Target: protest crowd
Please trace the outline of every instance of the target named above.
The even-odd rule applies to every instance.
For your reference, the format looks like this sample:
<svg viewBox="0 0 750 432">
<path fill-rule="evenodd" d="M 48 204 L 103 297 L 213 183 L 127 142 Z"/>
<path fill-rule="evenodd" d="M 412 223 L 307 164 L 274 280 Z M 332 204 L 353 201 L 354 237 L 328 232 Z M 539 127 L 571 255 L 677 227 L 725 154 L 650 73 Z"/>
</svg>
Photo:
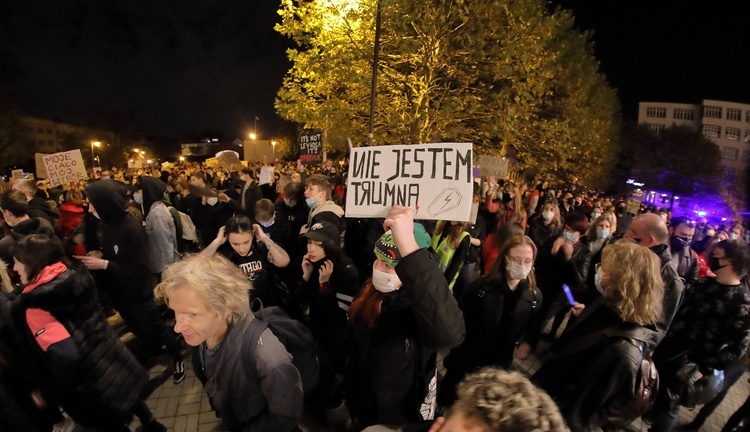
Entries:
<svg viewBox="0 0 750 432">
<path fill-rule="evenodd" d="M 750 342 L 749 233 L 741 219 L 720 221 L 672 215 L 668 208 L 628 207 L 628 198 L 538 181 L 511 181 L 484 175 L 472 184 L 475 221 L 421 219 L 419 206 L 391 206 L 384 217 L 346 217 L 348 161 L 307 166 L 295 161 L 276 160 L 273 164 L 254 162 L 238 167 L 208 167 L 199 163 L 181 163 L 167 169 L 103 170 L 82 181 L 51 187 L 46 180 L 15 179 L 1 186 L 0 205 L 4 221 L 0 246 L 2 293 L 0 297 L 0 431 L 88 430 L 126 432 L 133 417 L 139 419 L 141 432 L 167 430 L 146 406 L 149 364 L 167 360 L 175 385 L 192 366 L 225 430 L 238 431 L 548 431 L 619 430 L 639 418 L 654 432 L 676 430 L 680 406 L 703 406 L 694 421 L 682 428 L 697 430 L 748 368 L 746 352 Z M 140 343 L 138 352 L 123 343 L 107 320 L 117 314 Z M 531 375 L 516 371 L 513 364 L 535 354 L 543 364 Z M 730 419 L 725 431 L 750 420 L 750 400 Z"/>
</svg>

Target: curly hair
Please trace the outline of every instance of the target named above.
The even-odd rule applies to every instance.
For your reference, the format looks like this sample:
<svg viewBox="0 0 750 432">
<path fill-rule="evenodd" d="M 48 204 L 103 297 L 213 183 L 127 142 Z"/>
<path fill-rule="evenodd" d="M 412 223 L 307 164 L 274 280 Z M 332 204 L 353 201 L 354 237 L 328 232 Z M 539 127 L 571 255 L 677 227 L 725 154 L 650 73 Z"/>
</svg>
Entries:
<svg viewBox="0 0 750 432">
<path fill-rule="evenodd" d="M 164 271 L 162 282 L 158 284 L 154 290 L 155 297 L 164 299 L 165 303 L 169 306 L 169 297 L 177 289 L 192 288 L 207 304 L 208 308 L 220 315 L 226 317 L 227 325 L 232 325 L 249 314 L 249 292 L 252 288 L 251 284 L 237 266 L 219 254 L 209 256 L 196 254 L 188 257 L 171 265 Z"/>
<path fill-rule="evenodd" d="M 609 274 L 609 279 L 602 286 L 610 303 L 614 306 L 621 318 L 626 321 L 642 325 L 655 324 L 662 311 L 662 300 L 664 293 L 664 286 L 660 271 L 661 267 L 658 257 L 647 248 L 639 246 L 631 239 L 622 239 L 603 248 L 601 266 L 603 271 Z"/>
<path fill-rule="evenodd" d="M 459 412 L 470 421 L 477 421 L 486 431 L 543 432 L 562 432 L 568 429 L 558 408 L 549 395 L 535 386 L 525 377 L 519 373 L 506 371 L 490 367 L 486 367 L 466 377 L 458 386 L 458 399 L 452 409 Z"/>
</svg>

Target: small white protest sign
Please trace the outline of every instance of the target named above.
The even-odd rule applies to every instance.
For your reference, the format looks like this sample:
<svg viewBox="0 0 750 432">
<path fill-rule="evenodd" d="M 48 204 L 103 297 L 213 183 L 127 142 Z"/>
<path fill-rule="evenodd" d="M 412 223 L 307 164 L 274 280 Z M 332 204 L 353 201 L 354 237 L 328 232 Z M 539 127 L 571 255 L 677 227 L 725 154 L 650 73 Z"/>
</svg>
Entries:
<svg viewBox="0 0 750 432">
<path fill-rule="evenodd" d="M 274 167 L 272 166 L 263 166 L 261 168 L 259 182 L 260 185 L 266 184 L 270 184 L 272 181 L 273 177 Z"/>
<path fill-rule="evenodd" d="M 355 148 L 351 149 L 346 198 L 346 217 L 384 217 L 392 205 L 401 205 L 417 210 L 416 219 L 437 220 L 470 221 L 473 187 L 473 151 L 471 143 L 441 143 L 414 145 L 391 145 Z"/>
<path fill-rule="evenodd" d="M 507 175 L 509 165 L 509 161 L 505 159 L 486 155 L 479 155 L 477 158 L 476 163 L 482 176 L 495 176 L 501 179 L 506 177 Z"/>
<path fill-rule="evenodd" d="M 71 182 L 75 182 L 87 179 L 88 177 L 82 158 L 80 149 L 51 154 L 43 156 L 44 165 L 46 169 L 49 182 L 52 187 Z"/>
<path fill-rule="evenodd" d="M 11 177 L 16 180 L 20 180 L 25 178 L 24 177 L 23 169 L 18 169 L 16 170 L 12 170 L 11 173 Z"/>
</svg>

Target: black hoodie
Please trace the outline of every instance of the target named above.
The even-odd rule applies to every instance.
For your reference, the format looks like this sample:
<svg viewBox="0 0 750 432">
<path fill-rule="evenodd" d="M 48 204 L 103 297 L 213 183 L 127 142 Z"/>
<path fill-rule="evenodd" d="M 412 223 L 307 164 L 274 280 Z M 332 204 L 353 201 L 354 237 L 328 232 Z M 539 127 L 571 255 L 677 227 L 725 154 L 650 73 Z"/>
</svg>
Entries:
<svg viewBox="0 0 750 432">
<path fill-rule="evenodd" d="M 166 184 L 157 178 L 146 176 L 142 176 L 139 180 L 140 186 L 142 193 L 143 202 L 144 220 L 150 211 L 151 207 L 155 202 L 162 201 L 164 198 L 164 194 L 166 190 Z"/>
<path fill-rule="evenodd" d="M 99 217 L 101 222 L 97 230 L 99 245 L 104 259 L 110 261 L 106 269 L 93 272 L 101 273 L 103 277 L 96 279 L 101 282 L 116 307 L 120 304 L 134 304 L 153 299 L 149 268 L 146 234 L 141 222 L 128 214 L 127 207 L 126 188 L 124 184 L 108 179 L 94 182 L 85 188 L 84 193 Z"/>
</svg>

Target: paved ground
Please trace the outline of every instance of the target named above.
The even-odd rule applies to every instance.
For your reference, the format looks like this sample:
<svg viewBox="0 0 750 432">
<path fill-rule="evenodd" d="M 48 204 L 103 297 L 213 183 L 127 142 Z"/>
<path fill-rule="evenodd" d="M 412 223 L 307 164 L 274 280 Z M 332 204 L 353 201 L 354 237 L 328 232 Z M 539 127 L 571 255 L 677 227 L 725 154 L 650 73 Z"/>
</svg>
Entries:
<svg viewBox="0 0 750 432">
<path fill-rule="evenodd" d="M 160 422 L 167 426 L 169 431 L 180 432 L 188 431 L 197 432 L 222 431 L 221 424 L 211 409 L 206 395 L 203 391 L 200 381 L 196 378 L 189 361 L 186 361 L 186 378 L 180 385 L 172 384 L 171 365 L 167 366 L 168 356 L 164 356 L 150 367 L 151 385 L 152 390 L 146 402 Z M 750 373 L 746 373 L 734 386 L 721 404 L 700 430 L 702 432 L 720 432 L 727 419 L 750 396 Z M 527 375 L 533 374 L 541 364 L 537 356 L 533 356 L 522 362 L 516 361 L 512 367 Z M 125 332 L 120 317 L 116 316 L 110 319 L 110 323 L 121 332 L 123 340 L 130 346 L 134 341 L 129 333 Z M 686 424 L 695 417 L 697 410 L 681 408 L 679 423 Z M 647 431 L 648 427 L 638 420 L 627 427 L 626 432 Z M 319 427 L 302 427 L 305 432 L 326 429 Z M 137 420 L 130 425 L 133 432 L 139 424 Z M 78 427 L 75 432 L 86 432 L 83 428 Z M 540 353 L 546 345 L 540 344 Z"/>
</svg>

